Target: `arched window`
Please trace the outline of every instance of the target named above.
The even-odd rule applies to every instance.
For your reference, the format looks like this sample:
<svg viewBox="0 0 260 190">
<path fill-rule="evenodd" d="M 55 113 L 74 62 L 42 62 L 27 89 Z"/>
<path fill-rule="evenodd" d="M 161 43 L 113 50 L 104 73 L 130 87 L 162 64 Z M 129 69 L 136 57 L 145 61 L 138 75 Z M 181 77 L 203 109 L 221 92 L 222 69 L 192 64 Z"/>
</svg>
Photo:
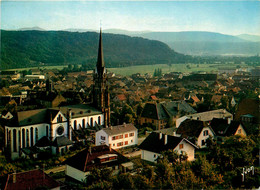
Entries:
<svg viewBox="0 0 260 190">
<path fill-rule="evenodd" d="M 33 131 L 33 127 L 31 127 L 30 130 L 30 137 L 31 143 L 30 143 L 32 147 L 34 144 L 34 138 Z"/>
<path fill-rule="evenodd" d="M 39 141 L 38 140 L 38 128 L 35 128 L 35 142 Z"/>
<path fill-rule="evenodd" d="M 98 125 L 101 125 L 101 117 L 99 115 L 98 120 Z"/>
<path fill-rule="evenodd" d="M 83 119 L 82 122 L 82 127 L 85 128 L 85 119 Z"/>
<path fill-rule="evenodd" d="M 16 152 L 17 152 L 17 133 L 15 128 L 13 131 L 13 151 Z"/>
<path fill-rule="evenodd" d="M 25 129 L 23 127 L 22 132 L 22 148 L 26 147 L 25 146 Z"/>
<path fill-rule="evenodd" d="M 74 130 L 77 130 L 77 122 L 78 121 L 74 120 Z"/>
<path fill-rule="evenodd" d="M 91 118 L 90 120 L 90 124 L 93 128 L 93 118 Z"/>
<path fill-rule="evenodd" d="M 26 129 L 26 147 L 27 147 L 31 146 L 29 144 L 29 131 L 30 130 Z"/>
<path fill-rule="evenodd" d="M 49 126 L 46 126 L 46 137 L 49 137 Z"/>
<path fill-rule="evenodd" d="M 57 123 L 62 122 L 62 117 L 59 113 L 59 116 L 57 118 Z"/>
<path fill-rule="evenodd" d="M 21 130 L 19 130 L 18 133 L 18 142 L 19 146 L 18 149 L 19 147 L 18 152 L 21 147 Z"/>
</svg>

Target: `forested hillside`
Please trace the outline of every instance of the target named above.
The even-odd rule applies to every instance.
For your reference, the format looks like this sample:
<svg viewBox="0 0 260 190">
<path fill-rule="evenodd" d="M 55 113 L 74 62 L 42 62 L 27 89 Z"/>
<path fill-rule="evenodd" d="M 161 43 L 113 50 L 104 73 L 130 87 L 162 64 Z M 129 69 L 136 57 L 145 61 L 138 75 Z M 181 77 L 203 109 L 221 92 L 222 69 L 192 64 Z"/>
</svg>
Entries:
<svg viewBox="0 0 260 190">
<path fill-rule="evenodd" d="M 27 67 L 43 65 L 86 64 L 91 68 L 95 65 L 97 56 L 98 46 L 99 34 L 94 32 L 88 32 L 80 33 L 76 32 L 54 31 L 7 31 L 1 30 L 1 69 Z M 191 57 L 176 53 L 165 44 L 161 42 L 152 40 L 145 39 L 138 37 L 130 37 L 125 35 L 109 34 L 103 33 L 103 40 L 104 56 L 107 67 L 112 67 L 144 64 L 177 63 L 181 63 L 189 60 Z"/>
</svg>

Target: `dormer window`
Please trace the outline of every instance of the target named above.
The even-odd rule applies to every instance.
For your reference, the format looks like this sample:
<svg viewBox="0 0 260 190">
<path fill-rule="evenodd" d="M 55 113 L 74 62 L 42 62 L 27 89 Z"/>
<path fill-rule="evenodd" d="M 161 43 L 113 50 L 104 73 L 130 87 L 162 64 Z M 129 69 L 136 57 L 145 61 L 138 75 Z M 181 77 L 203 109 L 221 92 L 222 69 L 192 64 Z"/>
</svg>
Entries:
<svg viewBox="0 0 260 190">
<path fill-rule="evenodd" d="M 117 154 L 104 154 L 106 155 L 102 155 L 97 158 L 100 160 L 100 163 L 105 163 L 113 161 L 116 161 L 118 156 Z"/>
</svg>

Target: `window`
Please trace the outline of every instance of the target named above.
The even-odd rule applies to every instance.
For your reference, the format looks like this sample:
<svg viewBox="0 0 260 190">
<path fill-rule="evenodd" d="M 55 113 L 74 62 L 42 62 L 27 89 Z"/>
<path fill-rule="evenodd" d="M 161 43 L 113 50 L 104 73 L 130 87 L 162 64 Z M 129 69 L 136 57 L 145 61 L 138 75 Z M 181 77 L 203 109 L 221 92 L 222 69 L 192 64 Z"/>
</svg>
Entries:
<svg viewBox="0 0 260 190">
<path fill-rule="evenodd" d="M 115 144 L 112 145 L 115 146 Z"/>
<path fill-rule="evenodd" d="M 119 139 L 122 139 L 123 137 L 123 135 L 119 135 Z"/>
<path fill-rule="evenodd" d="M 31 142 L 31 146 L 35 145 L 34 144 L 34 137 L 33 139 L 34 135 L 33 132 L 33 127 L 31 127 L 30 130 L 30 136 L 31 134 L 30 138 Z"/>
<path fill-rule="evenodd" d="M 128 134 L 125 134 L 125 138 L 128 138 Z"/>
<path fill-rule="evenodd" d="M 208 136 L 208 130 L 204 130 L 206 131 L 203 131 L 203 136 Z"/>
<path fill-rule="evenodd" d="M 128 141 L 125 141 L 125 145 L 128 145 Z"/>
<path fill-rule="evenodd" d="M 90 121 L 90 125 L 93 126 L 93 118 L 91 118 Z"/>
<path fill-rule="evenodd" d="M 182 144 L 180 144 L 179 147 L 179 149 L 183 149 L 184 145 Z"/>
<path fill-rule="evenodd" d="M 98 120 L 98 125 L 101 125 L 101 117 L 99 115 Z"/>
<path fill-rule="evenodd" d="M 239 129 L 238 132 L 238 134 L 241 134 L 242 133 L 242 129 Z"/>
<path fill-rule="evenodd" d="M 133 140 L 131 140 L 131 143 L 133 143 Z"/>
<path fill-rule="evenodd" d="M 57 123 L 62 122 L 62 117 L 59 113 L 59 116 L 57 118 Z"/>
<path fill-rule="evenodd" d="M 105 136 L 101 136 L 101 140 L 105 140 L 106 139 Z"/>
<path fill-rule="evenodd" d="M 82 127 L 85 128 L 85 119 L 83 119 L 82 122 Z"/>
<path fill-rule="evenodd" d="M 74 120 L 74 130 L 78 129 L 77 128 L 77 122 L 78 121 Z"/>
<path fill-rule="evenodd" d="M 17 138 L 16 129 L 14 129 L 13 132 L 13 151 L 16 152 L 17 152 Z"/>
<path fill-rule="evenodd" d="M 26 147 L 25 146 L 25 129 L 23 127 L 22 132 L 22 148 Z"/>
<path fill-rule="evenodd" d="M 118 148 L 119 146 L 123 146 L 123 142 L 118 142 L 120 143 L 117 143 Z"/>
<path fill-rule="evenodd" d="M 114 136 L 113 135 L 112 140 L 116 140 L 116 138 L 115 137 L 117 136 Z"/>
<path fill-rule="evenodd" d="M 206 140 L 202 140 L 201 143 L 202 146 L 205 146 L 206 144 Z"/>
<path fill-rule="evenodd" d="M 130 133 L 129 135 L 130 137 L 134 136 L 134 133 Z"/>
<path fill-rule="evenodd" d="M 31 146 L 29 144 L 29 131 L 30 130 L 26 129 L 26 143 L 27 147 Z"/>
<path fill-rule="evenodd" d="M 156 158 L 156 154 L 154 154 L 154 158 Z"/>
<path fill-rule="evenodd" d="M 35 128 L 35 139 L 37 143 L 38 140 L 38 128 Z"/>
</svg>

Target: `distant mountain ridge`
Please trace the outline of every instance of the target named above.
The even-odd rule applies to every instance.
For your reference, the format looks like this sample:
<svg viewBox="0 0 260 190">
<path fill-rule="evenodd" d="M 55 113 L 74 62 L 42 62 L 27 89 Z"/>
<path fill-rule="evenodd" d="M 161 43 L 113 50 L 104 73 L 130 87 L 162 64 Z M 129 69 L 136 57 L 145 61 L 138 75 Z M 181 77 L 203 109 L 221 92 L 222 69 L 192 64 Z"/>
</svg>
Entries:
<svg viewBox="0 0 260 190">
<path fill-rule="evenodd" d="M 1 30 L 1 69 L 12 68 L 29 67 L 33 66 L 46 65 L 82 64 L 87 64 L 89 68 L 93 68 L 96 63 L 98 47 L 99 34 L 95 32 L 82 32 L 50 31 L 38 31 L 34 30 L 24 31 L 9 31 Z M 139 37 L 132 37 L 124 35 L 103 33 L 103 39 L 104 57 L 107 67 L 112 67 L 145 64 L 176 63 L 180 63 L 188 61 L 192 57 L 181 54 L 175 52 L 162 42 L 146 39 Z"/>
</svg>

